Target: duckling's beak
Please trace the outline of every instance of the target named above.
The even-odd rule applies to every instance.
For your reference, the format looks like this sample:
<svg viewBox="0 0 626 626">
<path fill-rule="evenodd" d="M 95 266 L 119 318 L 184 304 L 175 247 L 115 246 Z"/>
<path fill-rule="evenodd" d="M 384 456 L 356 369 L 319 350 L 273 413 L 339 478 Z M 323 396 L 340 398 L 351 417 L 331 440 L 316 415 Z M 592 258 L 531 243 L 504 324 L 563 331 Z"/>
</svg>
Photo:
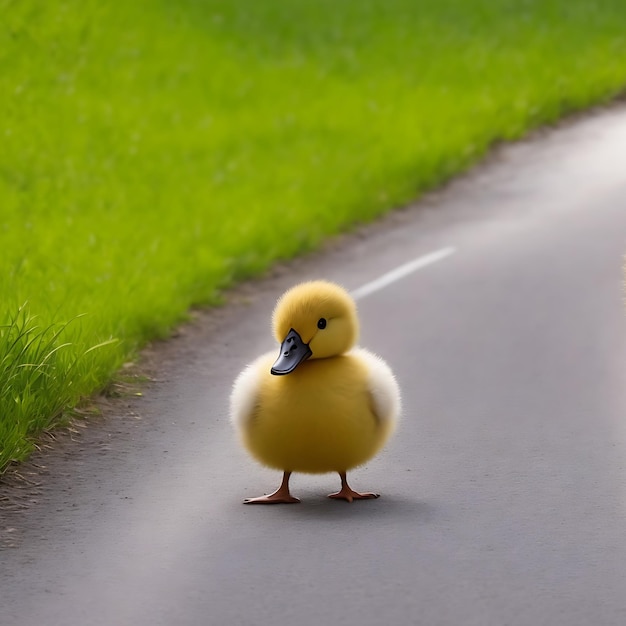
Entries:
<svg viewBox="0 0 626 626">
<path fill-rule="evenodd" d="M 303 342 L 299 334 L 292 328 L 284 340 L 281 345 L 279 356 L 271 368 L 271 374 L 276 375 L 284 375 L 289 373 L 296 369 L 299 364 L 311 356 L 312 352 L 308 345 Z"/>
</svg>

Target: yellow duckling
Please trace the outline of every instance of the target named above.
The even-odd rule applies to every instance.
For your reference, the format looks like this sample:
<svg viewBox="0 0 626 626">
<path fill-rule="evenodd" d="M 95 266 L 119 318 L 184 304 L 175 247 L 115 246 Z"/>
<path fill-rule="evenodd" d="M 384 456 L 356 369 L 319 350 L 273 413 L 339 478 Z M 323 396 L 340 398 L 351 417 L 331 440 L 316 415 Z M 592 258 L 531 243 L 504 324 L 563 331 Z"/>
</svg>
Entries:
<svg viewBox="0 0 626 626">
<path fill-rule="evenodd" d="M 287 291 L 278 301 L 273 314 L 273 332 L 281 345 L 278 359 L 273 352 L 265 354 L 250 364 L 236 379 L 231 396 L 231 417 L 245 447 L 261 463 L 284 472 L 281 486 L 273 494 L 245 500 L 246 503 L 299 503 L 289 492 L 289 479 L 292 472 L 316 473 L 339 472 L 342 489 L 328 497 L 347 500 L 377 498 L 376 493 L 358 493 L 348 486 L 346 472 L 372 458 L 385 443 L 395 428 L 400 408 L 399 388 L 390 369 L 382 359 L 361 348 L 353 348 L 358 336 L 358 321 L 355 302 L 339 285 L 323 281 L 301 283 Z"/>
</svg>

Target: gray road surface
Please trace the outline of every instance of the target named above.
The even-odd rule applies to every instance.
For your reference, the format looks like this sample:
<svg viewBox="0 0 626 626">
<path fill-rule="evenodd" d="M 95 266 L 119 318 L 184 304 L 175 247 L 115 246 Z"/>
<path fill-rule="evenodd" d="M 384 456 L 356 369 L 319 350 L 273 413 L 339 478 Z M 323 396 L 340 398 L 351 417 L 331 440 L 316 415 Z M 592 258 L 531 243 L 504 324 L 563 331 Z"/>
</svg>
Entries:
<svg viewBox="0 0 626 626">
<path fill-rule="evenodd" d="M 621 265 L 626 248 L 626 112 L 622 107 L 504 150 L 473 174 L 320 255 L 294 264 L 259 286 L 241 291 L 236 303 L 181 332 L 180 337 L 152 352 L 158 363 L 158 381 L 145 390 L 144 397 L 121 400 L 116 414 L 42 461 L 49 466 L 33 507 L 5 516 L 0 524 L 15 545 L 0 552 L 0 623 L 7 626 L 378 625 L 575 626 L 626 624 L 626 347 Z M 279 475 L 256 465 L 237 447 L 226 415 L 231 380 L 249 359 L 272 345 L 268 321 L 276 297 L 287 287 L 303 278 L 326 277 L 355 289 L 404 264 L 449 245 L 457 252 L 360 299 L 363 345 L 381 354 L 395 370 L 404 393 L 405 412 L 396 438 L 377 459 L 352 474 L 353 487 L 382 492 L 380 500 L 349 504 L 324 498 L 339 486 L 336 476 L 294 476 L 291 486 L 301 505 L 247 508 L 240 501 L 278 487 Z"/>
</svg>

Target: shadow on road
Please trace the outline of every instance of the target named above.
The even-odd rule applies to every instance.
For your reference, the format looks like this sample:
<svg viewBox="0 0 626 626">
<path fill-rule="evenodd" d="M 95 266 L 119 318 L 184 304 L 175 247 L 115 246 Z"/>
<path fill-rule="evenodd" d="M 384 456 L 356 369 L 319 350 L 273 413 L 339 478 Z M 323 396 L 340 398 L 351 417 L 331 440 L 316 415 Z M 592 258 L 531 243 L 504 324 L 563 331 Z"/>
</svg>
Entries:
<svg viewBox="0 0 626 626">
<path fill-rule="evenodd" d="M 297 495 L 302 501 L 298 504 L 288 505 L 246 506 L 246 516 L 256 519 L 262 518 L 275 520 L 279 519 L 300 521 L 309 520 L 334 522 L 339 521 L 348 521 L 352 522 L 388 519 L 393 519 L 397 522 L 409 520 L 413 523 L 428 523 L 436 516 L 436 508 L 430 503 L 405 495 L 393 495 L 383 494 L 378 500 L 364 500 L 351 503 L 332 500 L 316 492 L 312 493 L 301 492 Z"/>
</svg>

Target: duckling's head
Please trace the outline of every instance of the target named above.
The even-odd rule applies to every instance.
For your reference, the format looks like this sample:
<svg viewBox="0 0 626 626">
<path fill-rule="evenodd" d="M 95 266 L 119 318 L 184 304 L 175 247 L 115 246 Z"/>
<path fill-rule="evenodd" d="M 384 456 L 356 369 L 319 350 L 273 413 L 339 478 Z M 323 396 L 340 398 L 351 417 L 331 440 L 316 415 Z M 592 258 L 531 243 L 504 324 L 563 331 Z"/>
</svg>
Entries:
<svg viewBox="0 0 626 626">
<path fill-rule="evenodd" d="M 299 284 L 289 290 L 278 300 L 273 315 L 273 329 L 275 337 L 281 344 L 280 354 L 273 366 L 271 372 L 278 375 L 290 373 L 306 359 L 321 359 L 341 355 L 350 349 L 357 341 L 359 326 L 355 302 L 345 289 L 333 283 L 319 280 Z"/>
</svg>

